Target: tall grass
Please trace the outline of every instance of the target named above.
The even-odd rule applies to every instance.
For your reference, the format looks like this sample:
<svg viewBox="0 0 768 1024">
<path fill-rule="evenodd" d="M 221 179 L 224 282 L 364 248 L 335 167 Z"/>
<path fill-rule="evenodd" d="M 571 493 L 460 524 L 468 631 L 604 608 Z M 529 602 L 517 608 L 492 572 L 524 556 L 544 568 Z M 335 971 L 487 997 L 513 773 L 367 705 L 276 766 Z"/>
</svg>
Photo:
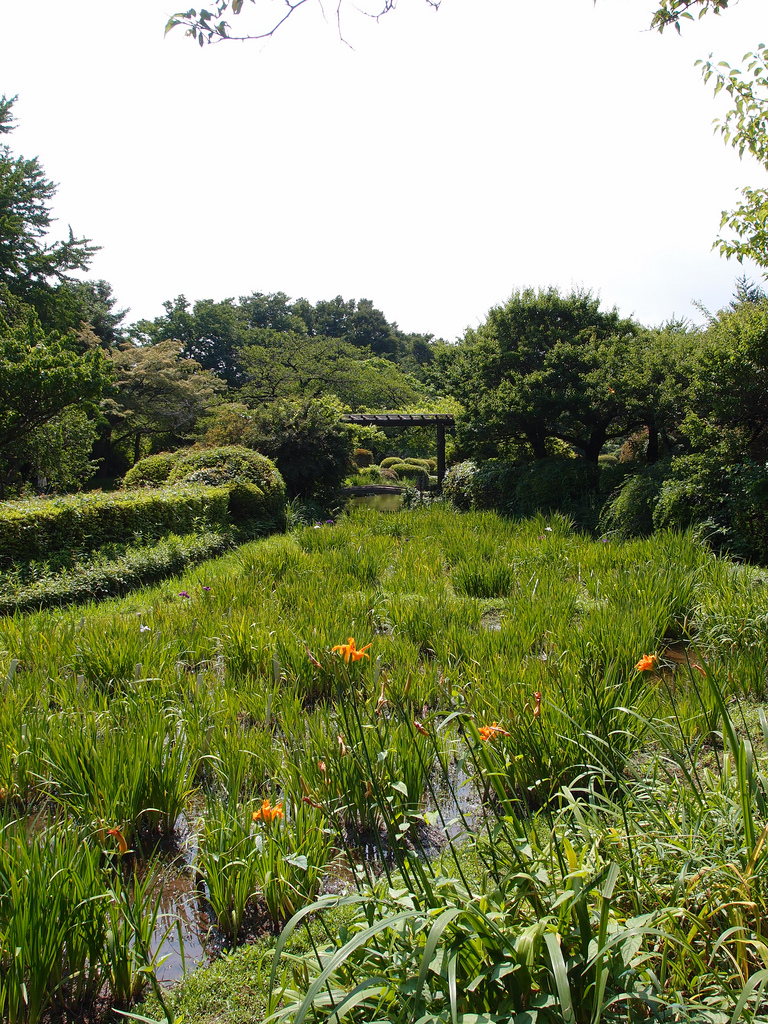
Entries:
<svg viewBox="0 0 768 1024">
<path fill-rule="evenodd" d="M 339 965 L 296 965 L 309 982 L 292 1014 L 323 975 L 304 1012 L 330 1016 L 341 998 L 353 1016 L 539 1015 L 541 1019 L 636 1019 L 702 1007 L 701 1013 L 733 1013 L 742 989 L 744 1015 L 757 1013 L 763 945 L 764 780 L 758 765 L 766 736 L 754 726 L 764 692 L 768 592 L 758 571 L 717 560 L 693 536 L 666 534 L 626 544 L 592 542 L 559 517 L 514 523 L 486 513 L 460 516 L 437 506 L 387 516 L 353 513 L 335 523 L 262 540 L 126 598 L 0 619 L 0 807 L 53 819 L 41 851 L 86 849 L 108 873 L 85 901 L 95 930 L 82 968 L 61 967 L 38 1001 L 89 999 L 98 988 L 128 1002 L 157 966 L 147 946 L 155 896 L 131 882 L 124 862 L 151 862 L 156 845 L 181 841 L 181 823 L 199 832 L 197 868 L 219 928 L 234 940 L 260 919 L 280 923 L 319 894 L 332 842 L 346 848 L 360 921 L 330 955 Z M 45 950 L 14 955 L 7 944 L 0 979 L 33 977 L 30 955 L 47 978 Z M 0 892 L 20 898 L 24 858 L 16 852 Z M 385 978 L 357 1000 L 338 973 Z M 338 649 L 352 635 L 369 656 L 346 665 Z M 283 803 L 284 819 L 254 818 L 265 801 Z M 634 667 L 642 654 L 658 654 L 659 671 L 644 674 Z M 436 845 L 459 833 L 443 864 L 432 863 Z M 19 1020 L 29 1016 L 19 980 L 14 991 Z M 716 736 L 725 719 L 733 723 L 722 753 Z M 732 701 L 739 699 L 746 718 L 737 728 Z M 18 948 L 38 949 L 19 933 Z"/>
</svg>

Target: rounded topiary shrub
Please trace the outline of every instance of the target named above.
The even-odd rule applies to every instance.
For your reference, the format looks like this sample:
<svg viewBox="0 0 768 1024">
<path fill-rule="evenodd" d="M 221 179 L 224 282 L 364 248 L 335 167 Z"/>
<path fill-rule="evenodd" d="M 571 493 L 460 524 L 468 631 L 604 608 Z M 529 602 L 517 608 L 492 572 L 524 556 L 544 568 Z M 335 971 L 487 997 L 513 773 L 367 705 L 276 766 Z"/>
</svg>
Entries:
<svg viewBox="0 0 768 1024">
<path fill-rule="evenodd" d="M 123 484 L 123 489 L 131 489 L 144 486 L 159 487 L 166 482 L 178 458 L 183 457 L 183 452 L 164 452 L 139 459 L 128 471 L 124 477 Z"/>
<path fill-rule="evenodd" d="M 393 465 L 389 468 L 396 473 L 401 481 L 407 481 L 420 490 L 426 490 L 428 486 L 428 470 L 421 466 L 411 464 L 411 463 L 400 462 Z"/>
<path fill-rule="evenodd" d="M 355 466 L 360 469 L 366 468 L 371 466 L 373 462 L 373 454 L 370 450 L 362 448 L 356 448 L 353 452 L 352 460 Z"/>
<path fill-rule="evenodd" d="M 385 458 L 381 460 L 380 465 L 381 468 L 389 468 L 404 461 L 401 457 L 390 456 Z"/>
<path fill-rule="evenodd" d="M 230 490 L 230 513 L 236 523 L 259 520 L 281 527 L 285 522 L 286 490 L 283 479 L 273 462 L 261 454 L 243 446 L 231 445 L 198 450 L 185 455 L 176 462 L 169 477 L 169 482 L 201 483 L 213 486 L 228 486 Z"/>
</svg>

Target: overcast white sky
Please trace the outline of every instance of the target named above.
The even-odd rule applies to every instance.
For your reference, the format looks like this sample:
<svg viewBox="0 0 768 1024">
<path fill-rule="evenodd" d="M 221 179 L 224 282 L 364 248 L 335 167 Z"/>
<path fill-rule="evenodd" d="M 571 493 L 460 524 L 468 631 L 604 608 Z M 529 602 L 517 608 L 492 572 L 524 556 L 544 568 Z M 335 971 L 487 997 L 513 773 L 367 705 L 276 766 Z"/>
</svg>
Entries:
<svg viewBox="0 0 768 1024">
<path fill-rule="evenodd" d="M 403 329 L 454 339 L 518 287 L 583 286 L 599 293 L 603 302 L 652 326 L 674 315 L 700 319 L 692 299 L 714 310 L 728 302 L 741 267 L 711 251 L 722 209 L 734 205 L 740 186 L 763 184 L 760 168 L 725 147 L 711 126 L 719 107 L 692 64 L 711 52 L 734 63 L 763 39 L 765 0 L 741 0 L 730 11 L 660 36 L 647 30 L 653 0 L 443 0 L 437 13 L 422 0 L 404 0 L 378 24 L 350 10 L 344 33 L 355 49 L 340 43 L 331 14 L 325 23 L 318 4 L 309 3 L 268 43 L 227 43 L 201 50 L 178 29 L 163 39 L 166 17 L 185 5 L 179 0 L 0 0 L 0 93 L 18 94 L 16 131 L 7 139 L 15 153 L 40 157 L 48 176 L 60 184 L 55 203 L 57 238 L 71 228 L 102 246 L 89 276 L 107 278 L 131 320 L 160 315 L 162 301 L 183 293 L 191 300 L 282 290 L 294 298 L 369 298 Z"/>
</svg>

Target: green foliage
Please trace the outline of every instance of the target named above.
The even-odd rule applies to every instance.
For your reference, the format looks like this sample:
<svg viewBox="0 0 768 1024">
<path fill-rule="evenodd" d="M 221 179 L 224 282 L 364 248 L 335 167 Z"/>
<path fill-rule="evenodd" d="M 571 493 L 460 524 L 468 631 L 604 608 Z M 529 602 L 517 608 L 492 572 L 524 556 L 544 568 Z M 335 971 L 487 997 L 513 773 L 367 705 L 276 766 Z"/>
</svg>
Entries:
<svg viewBox="0 0 768 1024">
<path fill-rule="evenodd" d="M 352 456 L 354 464 L 360 469 L 370 467 L 373 462 L 373 453 L 367 449 L 357 447 L 353 450 Z"/>
<path fill-rule="evenodd" d="M 428 487 L 428 468 L 411 463 L 399 461 L 392 464 L 387 468 L 396 473 L 399 480 L 409 481 L 419 489 L 424 490 Z"/>
<path fill-rule="evenodd" d="M 143 486 L 160 486 L 166 482 L 179 456 L 179 452 L 165 452 L 145 457 L 134 464 L 126 474 L 123 480 L 123 488 L 130 489 Z"/>
<path fill-rule="evenodd" d="M 201 364 L 189 356 L 183 357 L 180 341 L 169 339 L 141 346 L 128 342 L 110 353 L 109 360 L 113 381 L 112 395 L 101 405 L 110 425 L 110 446 L 114 447 L 128 443 L 134 463 L 138 460 L 143 440 L 147 438 L 160 441 L 167 446 L 177 445 L 190 434 L 196 423 L 224 385 L 212 371 L 201 371 Z"/>
<path fill-rule="evenodd" d="M 746 69 L 742 71 L 721 60 L 716 66 L 711 60 L 696 62 L 701 65 L 704 81 L 715 80 L 715 96 L 723 89 L 733 98 L 734 105 L 724 118 L 718 122 L 718 128 L 725 142 L 737 150 L 740 157 L 746 152 L 755 158 L 764 170 L 768 169 L 768 133 L 766 129 L 766 116 L 768 112 L 768 47 L 761 43 L 754 52 L 745 54 Z M 768 190 L 764 188 L 747 188 L 742 189 L 742 200 L 733 211 L 723 211 L 721 228 L 728 227 L 736 234 L 735 238 L 719 238 L 715 244 L 724 256 L 735 256 L 740 262 L 745 258 L 753 260 L 765 270 L 768 266 L 768 230 L 766 226 L 768 211 Z M 714 0 L 717 6 L 727 6 L 720 0 Z"/>
<path fill-rule="evenodd" d="M 4 503 L 0 508 L 0 548 L 3 564 L 45 559 L 63 550 L 93 551 L 107 544 L 131 541 L 138 537 L 157 538 L 172 532 L 181 534 L 208 529 L 226 532 L 228 525 L 228 491 L 220 487 L 180 486 L 160 489 L 107 494 L 98 493 L 46 500 L 40 499 Z"/>
<path fill-rule="evenodd" d="M 168 478 L 170 483 L 202 484 L 219 487 L 227 486 L 229 494 L 229 510 L 234 522 L 241 523 L 261 521 L 284 529 L 285 519 L 286 490 L 282 477 L 272 461 L 263 455 L 243 446 L 230 445 L 197 450 L 181 456 L 175 461 Z"/>
<path fill-rule="evenodd" d="M 34 291 L 68 279 L 68 272 L 86 269 L 97 248 L 90 245 L 88 239 L 76 239 L 70 228 L 69 239 L 61 242 L 45 242 L 52 222 L 50 205 L 56 191 L 56 185 L 46 178 L 38 158 L 13 157 L 8 145 L 0 145 L 0 286 L 5 285 L 13 294 L 29 299 Z M 13 130 L 12 108 L 15 98 L 8 99 L 3 95 L 0 99 L 0 134 L 6 134 Z"/>
<path fill-rule="evenodd" d="M 205 532 L 183 536 L 170 534 L 147 545 L 130 545 L 118 554 L 111 549 L 123 545 L 111 545 L 59 569 L 54 569 L 47 563 L 26 564 L 0 577 L 0 614 L 101 599 L 124 594 L 141 586 L 156 582 L 182 571 L 187 567 L 222 554 L 232 543 L 230 532 Z"/>
<path fill-rule="evenodd" d="M 84 409 L 68 405 L 60 414 L 34 430 L 18 449 L 26 452 L 30 468 L 30 474 L 34 477 L 39 490 L 57 493 L 65 493 L 79 490 L 87 479 L 91 478 L 98 465 L 90 458 L 98 433 L 98 428 L 94 420 L 90 418 Z"/>
<path fill-rule="evenodd" d="M 468 511 L 474 507 L 474 481 L 478 472 L 478 468 L 475 462 L 468 460 L 452 466 L 447 472 L 443 481 L 443 493 L 447 500 L 457 509 L 463 511 Z"/>
<path fill-rule="evenodd" d="M 235 940 L 241 935 L 247 914 L 260 907 L 274 924 L 284 921 L 315 898 L 330 854 L 330 840 L 322 814 L 302 802 L 294 808 L 285 807 L 282 801 L 265 800 L 228 807 L 221 805 L 209 806 L 201 833 L 197 864 L 219 927 L 224 934 Z"/>
<path fill-rule="evenodd" d="M 579 525 L 590 528 L 594 525 L 596 505 L 595 489 L 597 470 L 583 460 L 572 457 L 546 457 L 529 464 L 491 459 L 478 466 L 472 461 L 457 464 L 447 472 L 442 488 L 446 497 L 458 510 L 487 509 L 526 518 L 538 512 L 544 513 L 559 511 L 571 515 Z"/>
<path fill-rule="evenodd" d="M 321 503 L 332 503 L 350 467 L 353 444 L 351 432 L 339 419 L 341 409 L 335 400 L 327 398 L 293 402 L 277 402 L 255 413 L 249 444 L 274 461 L 282 474 L 290 500 L 296 497 Z"/>
<path fill-rule="evenodd" d="M 642 420 L 642 411 L 635 407 L 627 378 L 632 376 L 642 345 L 637 341 L 638 327 L 632 321 L 620 319 L 617 309 L 603 313 L 593 295 L 582 291 L 563 296 L 554 287 L 544 291 L 527 290 L 514 293 L 505 305 L 492 308 L 480 329 L 468 331 L 460 345 L 438 349 L 431 376 L 442 389 L 462 403 L 466 411 L 463 442 L 468 454 L 485 456 L 499 454 L 499 446 L 509 442 L 527 444 L 536 459 L 547 456 L 547 438 L 557 437 L 582 452 L 587 460 L 596 463 L 606 441 L 624 434 L 633 420 Z"/>
<path fill-rule="evenodd" d="M 4 397 L 0 406 L 0 501 L 4 496 L 4 488 L 12 483 L 26 463 L 51 464 L 50 442 L 56 431 L 55 425 L 46 432 L 40 429 L 77 404 L 82 407 L 99 397 L 106 379 L 104 361 L 100 350 L 92 349 L 82 354 L 76 335 L 59 336 L 56 332 L 45 333 L 30 308 L 11 303 L 9 318 L 4 318 L 5 302 L 0 294 L 0 393 Z M 69 465 L 65 456 L 61 471 L 62 477 L 79 476 L 82 469 L 82 438 L 87 429 L 81 418 L 58 420 L 60 430 L 67 423 L 79 437 Z"/>
<path fill-rule="evenodd" d="M 498 459 L 490 459 L 482 463 L 472 481 L 473 507 L 485 510 L 492 510 L 504 513 L 508 511 L 521 478 L 526 474 L 525 464 Z"/>
<path fill-rule="evenodd" d="M 76 1004 L 94 998 L 102 984 L 99 963 L 106 936 L 106 880 L 99 869 L 100 850 L 84 843 L 76 830 L 64 827 L 48 832 L 45 843 L 29 836 L 22 822 L 6 822 L 0 834 L 0 942 L 4 953 L 4 967 L 0 987 L 0 1010 L 5 1020 L 37 1024 L 51 1005 Z"/>
<path fill-rule="evenodd" d="M 642 469 L 638 472 L 627 477 L 612 494 L 600 512 L 599 528 L 602 532 L 613 535 L 623 540 L 635 537 L 649 536 L 654 531 L 654 514 L 665 478 L 669 471 L 669 462 L 661 462 Z"/>
<path fill-rule="evenodd" d="M 14 891 L 13 932 L 2 949 L 29 948 L 44 991 L 80 1020 L 89 1014 L 74 991 L 113 978 L 114 991 L 133 992 L 143 965 L 152 973 L 147 927 L 156 902 L 134 892 L 130 864 L 151 854 L 158 837 L 171 838 L 180 807 L 196 832 L 208 831 L 205 888 L 242 883 L 244 922 L 280 919 L 312 898 L 325 861 L 309 852 L 330 839 L 348 854 L 347 906 L 299 947 L 281 947 L 273 992 L 290 1018 L 314 989 L 316 1018 L 337 1014 L 351 1020 L 450 1019 L 452 998 L 458 1013 L 545 1019 L 593 1022 L 678 1017 L 713 1023 L 742 1005 L 761 1020 L 761 945 L 768 911 L 765 776 L 757 695 L 766 693 L 766 573 L 717 558 L 694 536 L 669 533 L 627 543 L 590 541 L 561 516 L 518 521 L 438 506 L 385 516 L 357 513 L 245 546 L 176 580 L 124 600 L 0 619 L 0 801 L 6 815 L 56 806 L 62 814 L 41 837 L 42 817 L 17 828 L 32 853 L 69 881 L 55 835 L 76 818 L 87 826 L 71 843 L 98 849 L 114 913 L 140 908 L 132 936 L 116 920 L 111 943 L 99 931 L 87 956 L 76 952 L 75 910 L 97 924 L 98 899 L 89 904 L 75 877 L 50 902 L 20 853 L 11 863 L 16 889 L 9 889 L 0 853 L 0 921 Z M 56 949 L 71 936 L 64 972 L 48 983 L 46 947 Z M 233 969 L 232 982 L 259 989 L 265 978 L 251 958 L 251 979 Z M 352 634 L 370 657 L 345 664 L 342 652 Z M 285 819 L 257 817 L 264 798 L 284 806 Z M 223 968 L 212 1005 L 229 1020 Z M 635 670 L 642 653 L 659 655 L 657 671 Z M 120 854 L 122 837 L 131 837 L 133 852 Z M 238 909 L 222 899 L 225 922 Z M 725 751 L 710 736 L 722 727 Z M 745 722 L 728 721 L 741 708 Z"/>
</svg>

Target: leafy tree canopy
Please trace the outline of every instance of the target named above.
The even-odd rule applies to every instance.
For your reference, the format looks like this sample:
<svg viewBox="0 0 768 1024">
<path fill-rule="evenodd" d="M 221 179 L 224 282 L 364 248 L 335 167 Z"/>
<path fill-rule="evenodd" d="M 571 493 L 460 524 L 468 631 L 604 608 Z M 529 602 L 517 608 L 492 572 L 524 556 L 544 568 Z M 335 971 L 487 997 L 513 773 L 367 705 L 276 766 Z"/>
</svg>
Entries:
<svg viewBox="0 0 768 1024">
<path fill-rule="evenodd" d="M 109 361 L 113 377 L 112 394 L 102 405 L 112 430 L 111 443 L 117 445 L 129 438 L 132 442 L 134 463 L 139 457 L 143 438 L 160 438 L 165 446 L 180 444 L 224 385 L 212 371 L 202 371 L 200 364 L 189 358 L 181 358 L 179 342 L 169 339 L 153 345 L 138 346 L 128 343 L 111 353 Z"/>
<path fill-rule="evenodd" d="M 57 186 L 47 179 L 38 159 L 13 156 L 9 147 L 3 143 L 0 147 L 0 281 L 13 293 L 29 301 L 35 291 L 69 280 L 69 272 L 88 268 L 92 254 L 98 250 L 86 238 L 75 238 L 70 227 L 69 236 L 65 241 L 49 242 L 47 238 L 52 222 L 50 203 Z M 2 96 L 0 100 L 0 134 L 6 134 L 13 129 L 12 107 L 15 99 Z"/>
<path fill-rule="evenodd" d="M 3 397 L 0 406 L 0 501 L 4 496 L 5 487 L 29 458 L 32 435 L 68 409 L 87 406 L 98 399 L 106 380 L 104 360 L 100 348 L 94 347 L 83 353 L 83 338 L 73 333 L 45 332 L 33 310 L 13 298 L 6 289 L 0 289 L 0 393 Z"/>
<path fill-rule="evenodd" d="M 271 400 L 307 386 L 314 391 L 331 376 L 338 380 L 338 360 L 359 361 L 375 356 L 406 365 L 409 372 L 421 375 L 421 368 L 431 360 L 432 336 L 405 334 L 368 300 L 345 300 L 340 296 L 314 305 L 302 298 L 293 302 L 283 293 L 265 294 L 256 292 L 237 300 L 230 298 L 218 302 L 208 299 L 191 304 L 183 295 L 164 303 L 165 315 L 150 321 L 141 321 L 132 328 L 132 338 L 142 345 L 172 339 L 180 343 L 183 355 L 198 362 L 203 368 L 214 371 L 231 386 L 251 384 L 251 395 L 258 401 Z M 377 402 L 359 398 L 355 404 L 373 405 Z M 326 358 L 334 365 L 324 368 L 321 361 Z M 414 386 L 401 381 L 399 386 Z"/>
<path fill-rule="evenodd" d="M 656 458 L 658 435 L 676 416 L 680 395 L 669 382 L 679 382 L 683 369 L 682 350 L 686 332 L 670 329 L 662 335 L 642 330 L 634 321 L 621 318 L 616 310 L 601 311 L 598 299 L 583 290 L 562 296 L 557 289 L 516 291 L 507 303 L 491 310 L 484 325 L 468 331 L 460 345 L 438 349 L 432 376 L 438 385 L 461 402 L 466 411 L 462 427 L 462 444 L 468 452 L 488 457 L 523 442 L 535 458 L 547 457 L 552 437 L 564 441 L 595 465 L 606 441 L 623 437 L 640 425 L 648 426 L 650 458 Z"/>
</svg>

